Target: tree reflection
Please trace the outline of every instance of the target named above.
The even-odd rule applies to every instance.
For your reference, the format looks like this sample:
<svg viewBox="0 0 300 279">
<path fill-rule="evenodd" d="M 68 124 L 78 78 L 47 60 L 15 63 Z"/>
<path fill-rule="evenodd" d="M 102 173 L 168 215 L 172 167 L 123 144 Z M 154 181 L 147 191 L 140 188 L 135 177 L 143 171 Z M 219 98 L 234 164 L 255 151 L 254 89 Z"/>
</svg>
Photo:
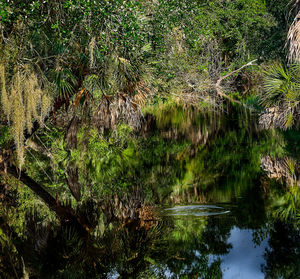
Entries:
<svg viewBox="0 0 300 279">
<path fill-rule="evenodd" d="M 299 229 L 295 228 L 294 224 L 289 223 L 285 223 L 277 221 L 274 224 L 270 232 L 269 239 L 269 247 L 266 252 L 265 255 L 266 264 L 262 268 L 264 272 L 267 279 L 281 279 L 300 278 L 300 234 Z"/>
<path fill-rule="evenodd" d="M 0 193 L 0 197 L 6 197 L 7 206 L 1 207 L 0 230 L 1 249 L 0 254 L 0 272 L 7 278 L 20 278 L 30 273 L 30 278 L 222 278 L 222 259 L 232 251 L 232 245 L 228 242 L 234 228 L 251 230 L 254 244 L 259 245 L 269 232 L 269 224 L 273 223 L 274 215 L 269 214 L 277 204 L 282 216 L 297 215 L 299 206 L 299 191 L 297 187 L 293 187 L 293 192 L 280 191 L 280 186 L 272 187 L 272 180 L 262 179 L 261 160 L 262 155 L 270 154 L 283 155 L 284 138 L 274 131 L 264 132 L 258 131 L 255 126 L 249 125 L 247 116 L 239 117 L 237 113 L 227 117 L 226 121 L 220 116 L 208 115 L 200 117 L 196 111 L 185 112 L 176 108 L 175 112 L 170 110 L 164 120 L 157 115 L 157 125 L 160 129 L 151 132 L 147 138 L 121 138 L 124 149 L 100 142 L 109 156 L 108 162 L 118 160 L 117 167 L 111 169 L 111 164 L 97 159 L 99 155 L 96 143 L 91 150 L 84 150 L 101 168 L 102 172 L 98 172 L 93 167 L 84 172 L 85 164 L 78 164 L 81 183 L 99 187 L 98 192 L 93 192 L 91 186 L 89 195 L 83 191 L 82 201 L 72 205 L 75 213 L 85 217 L 89 225 L 86 231 L 79 230 L 69 222 L 62 222 L 53 216 L 31 195 L 21 189 L 14 193 Z M 270 233 L 270 248 L 266 253 L 266 263 L 264 270 L 268 278 L 282 278 L 274 276 L 280 268 L 280 258 L 286 256 L 282 273 L 285 279 L 298 271 L 298 240 L 297 229 L 276 222 Z M 158 206 L 166 204 L 199 203 L 223 203 L 224 208 L 230 202 L 230 214 L 211 217 L 159 217 L 148 220 L 137 219 L 139 209 L 146 203 Z M 33 162 L 28 168 L 36 180 L 40 179 L 36 166 Z M 64 166 L 58 166 L 60 175 L 64 173 Z M 292 262 L 288 263 L 289 256 L 284 253 L 294 255 Z M 53 185 L 53 191 L 58 190 L 64 192 L 57 185 Z M 287 233 L 284 237 L 280 238 L 280 233 Z M 19 193 L 19 198 L 10 198 Z M 20 201 L 20 206 L 13 202 Z M 94 142 L 99 144 L 97 137 Z M 264 164 L 273 166 L 278 164 Z M 124 215 L 123 219 L 117 217 Z"/>
</svg>

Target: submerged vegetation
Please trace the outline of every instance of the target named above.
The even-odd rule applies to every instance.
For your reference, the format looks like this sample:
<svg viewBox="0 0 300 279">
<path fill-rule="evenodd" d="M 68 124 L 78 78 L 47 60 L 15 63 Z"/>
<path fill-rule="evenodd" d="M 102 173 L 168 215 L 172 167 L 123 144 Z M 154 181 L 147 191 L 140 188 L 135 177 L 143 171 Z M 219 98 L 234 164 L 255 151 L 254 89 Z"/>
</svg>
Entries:
<svg viewBox="0 0 300 279">
<path fill-rule="evenodd" d="M 268 278 L 296 278 L 300 265 L 297 261 L 300 218 L 300 169 L 299 128 L 300 122 L 299 1 L 279 0 L 233 0 L 170 0 L 90 1 L 74 0 L 16 1 L 0 0 L 0 260 L 0 278 L 222 278 L 224 258 L 232 249 L 229 240 L 233 232 L 249 229 L 253 233 L 252 242 L 258 245 L 269 239 L 261 269 Z M 187 219 L 167 215 L 161 207 L 181 204 L 210 205 L 208 213 L 189 211 Z M 290 241 L 289 248 L 296 257 L 291 262 L 280 249 L 283 241 Z M 281 239 L 280 232 L 291 235 L 291 240 Z M 217 216 L 209 210 L 218 209 L 223 215 Z M 279 269 L 281 259 L 286 260 Z"/>
</svg>

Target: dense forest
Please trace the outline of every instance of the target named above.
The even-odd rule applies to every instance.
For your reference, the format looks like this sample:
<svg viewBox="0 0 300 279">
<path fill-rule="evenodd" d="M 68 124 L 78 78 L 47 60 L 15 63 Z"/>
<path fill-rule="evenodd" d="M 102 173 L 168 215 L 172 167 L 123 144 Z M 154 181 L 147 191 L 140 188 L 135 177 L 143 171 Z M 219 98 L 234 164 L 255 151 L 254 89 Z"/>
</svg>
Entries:
<svg viewBox="0 0 300 279">
<path fill-rule="evenodd" d="M 233 228 L 253 230 L 253 242 L 258 245 L 267 234 L 269 242 L 262 271 L 266 278 L 300 278 L 299 246 L 300 200 L 300 0 L 85 0 L 0 0 L 0 278 L 222 278 L 222 256 L 230 252 L 230 245 L 226 242 Z M 159 211 L 162 205 L 233 205 L 228 209 L 234 217 L 226 219 L 207 217 L 200 219 L 164 219 Z M 200 255 L 195 263 L 195 251 Z"/>
</svg>

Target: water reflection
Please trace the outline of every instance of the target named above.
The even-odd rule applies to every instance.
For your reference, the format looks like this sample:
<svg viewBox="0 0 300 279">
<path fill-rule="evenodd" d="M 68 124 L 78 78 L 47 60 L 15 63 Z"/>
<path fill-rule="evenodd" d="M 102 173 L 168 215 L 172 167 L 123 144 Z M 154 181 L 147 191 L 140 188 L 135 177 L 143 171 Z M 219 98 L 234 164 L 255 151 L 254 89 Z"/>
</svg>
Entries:
<svg viewBox="0 0 300 279">
<path fill-rule="evenodd" d="M 295 220 L 280 220 L 273 214 L 275 205 L 290 219 L 290 214 L 284 209 L 292 209 L 293 214 L 297 216 L 300 200 L 300 190 L 286 192 L 275 176 L 287 177 L 286 160 L 273 158 L 292 158 L 285 135 L 276 131 L 259 131 L 252 116 L 243 111 L 222 115 L 200 113 L 193 109 L 186 110 L 176 107 L 156 111 L 153 125 L 146 137 L 136 141 L 139 146 L 129 145 L 117 159 L 121 162 L 105 176 L 90 174 L 89 179 L 101 180 L 101 186 L 109 184 L 113 190 L 117 181 L 130 186 L 127 193 L 115 191 L 106 196 L 101 191 L 101 199 L 106 199 L 112 205 L 105 211 L 116 217 L 116 211 L 137 213 L 135 208 L 146 201 L 160 208 L 155 218 L 147 218 L 122 222 L 104 222 L 106 216 L 98 217 L 94 209 L 88 206 L 85 214 L 97 220 L 89 232 L 83 235 L 70 225 L 46 221 L 40 213 L 35 219 L 27 216 L 20 210 L 27 211 L 23 207 L 12 212 L 2 210 L 0 222 L 0 278 L 15 278 L 15 271 L 21 278 L 24 267 L 30 274 L 30 278 L 223 278 L 285 278 L 299 278 L 300 270 L 300 236 Z M 287 162 L 298 163 L 298 154 Z M 99 203 L 99 192 L 92 199 Z M 26 216 L 22 222 L 20 216 Z"/>
<path fill-rule="evenodd" d="M 270 231 L 269 240 L 269 248 L 267 248 L 264 255 L 266 262 L 262 267 L 264 272 L 267 279 L 293 278 L 297 279 L 300 278 L 300 233 L 299 229 L 295 228 L 294 224 L 290 223 L 279 222 L 275 222 L 272 227 Z"/>
<path fill-rule="evenodd" d="M 239 279 L 261 279 L 265 278 L 263 273 L 261 269 L 261 266 L 266 264 L 264 256 L 265 251 L 268 247 L 268 239 L 264 239 L 258 246 L 253 243 L 253 230 L 249 230 L 241 229 L 235 227 L 231 230 L 229 238 L 227 242 L 232 244 L 232 248 L 228 254 L 228 255 L 221 257 L 222 261 L 221 267 L 223 275 L 222 279 L 230 279 L 234 278 Z"/>
<path fill-rule="evenodd" d="M 176 249 L 177 258 L 173 258 L 172 262 L 167 263 L 168 269 L 173 272 L 170 277 L 163 278 L 183 278 L 184 275 L 187 278 L 244 278 L 248 279 L 257 278 L 265 278 L 260 265 L 265 264 L 264 253 L 267 246 L 268 237 L 266 235 L 258 241 L 257 232 L 261 227 L 256 230 L 242 228 L 245 224 L 238 222 L 239 218 L 236 215 L 236 205 L 225 204 L 218 206 L 203 205 L 193 206 L 184 206 L 176 207 L 163 211 L 165 215 L 173 221 L 174 226 L 168 237 L 168 242 L 172 242 Z M 194 212 L 200 209 L 205 210 L 209 209 L 226 212 L 226 215 L 219 215 L 211 216 L 209 213 L 206 217 L 200 216 Z M 174 271 L 169 266 L 175 266 L 179 264 L 181 268 Z M 169 211 L 181 212 L 178 214 L 169 214 Z M 203 265 L 199 266 L 200 261 Z M 224 211 L 225 207 L 228 210 Z"/>
</svg>

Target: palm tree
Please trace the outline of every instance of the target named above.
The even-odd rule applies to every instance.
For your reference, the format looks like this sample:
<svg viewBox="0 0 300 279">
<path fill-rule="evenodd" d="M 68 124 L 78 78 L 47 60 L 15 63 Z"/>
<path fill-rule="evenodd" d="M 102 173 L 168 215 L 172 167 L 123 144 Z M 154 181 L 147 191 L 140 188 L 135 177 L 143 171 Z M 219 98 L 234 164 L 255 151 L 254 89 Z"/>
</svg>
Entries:
<svg viewBox="0 0 300 279">
<path fill-rule="evenodd" d="M 289 3 L 294 3 L 292 10 L 294 10 L 296 15 L 290 27 L 288 32 L 286 46 L 288 49 L 288 58 L 289 62 L 300 62 L 300 0 L 293 0 Z"/>
</svg>

